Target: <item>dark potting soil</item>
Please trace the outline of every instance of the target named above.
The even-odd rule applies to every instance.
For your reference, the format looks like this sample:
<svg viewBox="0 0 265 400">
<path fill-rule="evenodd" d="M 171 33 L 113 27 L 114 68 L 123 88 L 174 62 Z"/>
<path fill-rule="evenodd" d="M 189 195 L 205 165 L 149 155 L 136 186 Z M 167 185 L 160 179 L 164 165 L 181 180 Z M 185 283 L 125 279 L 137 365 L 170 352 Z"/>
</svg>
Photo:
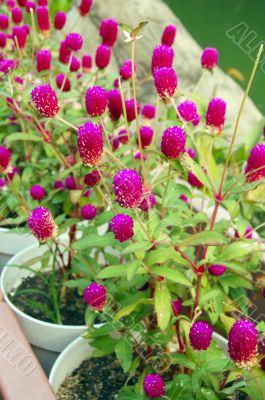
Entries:
<svg viewBox="0 0 265 400">
<path fill-rule="evenodd" d="M 26 314 L 34 318 L 47 322 L 57 323 L 54 319 L 44 311 L 44 307 L 55 316 L 55 312 L 51 292 L 48 285 L 38 276 L 34 275 L 24 279 L 18 287 L 12 292 L 9 295 L 10 300 L 16 307 Z M 85 316 L 86 306 L 83 299 L 83 294 L 79 292 L 77 288 L 67 288 L 63 286 L 62 275 L 58 272 L 56 275 L 56 283 L 55 285 L 57 290 L 62 293 L 59 306 L 62 322 L 65 325 L 85 325 Z M 36 291 L 36 289 L 39 290 L 44 291 L 48 296 Z M 50 279 L 50 274 L 47 273 L 45 278 Z"/>
<path fill-rule="evenodd" d="M 114 400 L 116 395 L 124 385 L 126 382 L 127 377 L 121 368 L 114 354 L 112 354 L 107 356 L 99 358 L 94 358 L 84 361 L 78 368 L 74 370 L 72 374 L 66 378 L 60 387 L 57 393 L 57 400 Z"/>
</svg>

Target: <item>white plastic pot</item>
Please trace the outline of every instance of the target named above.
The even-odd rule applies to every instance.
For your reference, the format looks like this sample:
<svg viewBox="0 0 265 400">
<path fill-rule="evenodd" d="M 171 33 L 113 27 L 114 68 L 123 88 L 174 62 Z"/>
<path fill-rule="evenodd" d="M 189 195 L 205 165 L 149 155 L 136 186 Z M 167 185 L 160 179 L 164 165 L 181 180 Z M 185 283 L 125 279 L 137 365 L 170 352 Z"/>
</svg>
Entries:
<svg viewBox="0 0 265 400">
<path fill-rule="evenodd" d="M 24 278 L 33 274 L 29 271 L 15 266 L 21 266 L 36 257 L 40 256 L 48 250 L 47 246 L 34 245 L 20 252 L 9 260 L 7 264 L 4 268 L 1 277 L 1 290 L 4 296 L 6 302 L 14 312 L 22 328 L 30 343 L 40 348 L 51 351 L 60 352 L 70 343 L 75 339 L 84 333 L 86 329 L 85 325 L 76 326 L 68 325 L 60 325 L 39 320 L 32 317 L 19 310 L 8 298 L 8 294 L 14 289 L 19 286 L 23 278 Z M 30 267 L 36 270 L 40 269 L 40 261 Z"/>
<path fill-rule="evenodd" d="M 10 255 L 14 255 L 28 247 L 38 243 L 34 236 L 30 233 L 23 233 L 15 232 L 15 230 L 10 230 L 6 228 L 1 227 L 0 230 L 0 253 Z"/>
<path fill-rule="evenodd" d="M 90 346 L 88 341 L 80 337 L 75 340 L 68 346 L 64 350 L 57 359 L 53 366 L 49 377 L 49 381 L 56 394 L 60 386 L 64 381 L 67 376 L 71 375 L 72 372 L 81 365 L 82 362 L 90 358 L 92 354 L 95 349 Z M 222 350 L 227 354 L 227 340 L 223 337 L 217 333 L 213 333 L 213 339 Z"/>
</svg>

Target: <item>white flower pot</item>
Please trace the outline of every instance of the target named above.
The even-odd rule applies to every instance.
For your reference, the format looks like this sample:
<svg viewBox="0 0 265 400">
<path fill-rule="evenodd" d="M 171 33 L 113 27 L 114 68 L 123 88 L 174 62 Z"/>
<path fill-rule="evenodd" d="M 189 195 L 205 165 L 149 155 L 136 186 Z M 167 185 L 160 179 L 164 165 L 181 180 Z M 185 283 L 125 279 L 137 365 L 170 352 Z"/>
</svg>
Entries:
<svg viewBox="0 0 265 400">
<path fill-rule="evenodd" d="M 81 337 L 79 337 L 72 342 L 69 346 L 67 346 L 57 359 L 53 366 L 49 377 L 49 381 L 56 394 L 60 386 L 64 381 L 67 376 L 71 375 L 72 372 L 81 365 L 81 363 L 91 357 L 93 352 L 95 349 L 90 346 L 88 340 L 86 340 Z M 213 339 L 222 350 L 227 354 L 227 340 L 223 337 L 217 333 L 213 333 Z"/>
<path fill-rule="evenodd" d="M 16 267 L 11 267 L 15 265 L 20 266 L 32 259 L 40 256 L 47 250 L 47 246 L 33 245 L 20 252 L 10 259 L 6 266 L 4 268 L 1 277 L 1 290 L 4 296 L 6 302 L 14 312 L 24 332 L 30 343 L 40 348 L 51 351 L 60 352 L 71 342 L 85 332 L 87 326 L 83 325 L 78 326 L 66 325 L 60 325 L 39 320 L 32 317 L 19 310 L 8 298 L 8 294 L 15 288 L 19 286 L 23 278 L 32 275 L 32 273 L 22 268 Z M 37 263 L 30 268 L 37 270 L 40 268 L 40 263 L 36 262 Z"/>
<path fill-rule="evenodd" d="M 10 230 L 6 228 L 1 227 L 0 230 L 0 253 L 9 255 L 13 255 L 28 247 L 38 243 L 34 236 L 30 233 L 21 233 L 17 232 L 14 230 Z"/>
</svg>

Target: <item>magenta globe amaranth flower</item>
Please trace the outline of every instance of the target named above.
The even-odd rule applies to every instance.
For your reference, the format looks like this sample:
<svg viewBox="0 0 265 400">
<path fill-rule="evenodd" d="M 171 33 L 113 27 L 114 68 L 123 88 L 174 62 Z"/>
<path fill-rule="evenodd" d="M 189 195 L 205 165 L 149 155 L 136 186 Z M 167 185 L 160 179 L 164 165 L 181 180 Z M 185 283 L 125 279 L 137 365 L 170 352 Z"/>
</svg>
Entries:
<svg viewBox="0 0 265 400">
<path fill-rule="evenodd" d="M 7 43 L 7 38 L 5 34 L 6 33 L 0 32 L 0 33 L 0 48 L 5 48 Z"/>
<path fill-rule="evenodd" d="M 247 182 L 251 182 L 260 180 L 264 178 L 265 178 L 265 144 L 256 144 L 251 151 L 250 155 L 247 161 L 247 164 L 245 169 L 246 179 Z"/>
<path fill-rule="evenodd" d="M 46 208 L 42 207 L 36 207 L 31 213 L 28 219 L 28 225 L 34 236 L 40 241 L 45 241 L 49 239 L 54 235 L 56 230 L 56 226 L 50 211 Z"/>
<path fill-rule="evenodd" d="M 165 394 L 165 384 L 163 379 L 160 375 L 156 374 L 149 374 L 144 377 L 143 387 L 145 392 L 146 396 L 153 398 L 159 398 L 164 396 Z"/>
<path fill-rule="evenodd" d="M 93 282 L 84 290 L 84 300 L 86 304 L 90 305 L 92 309 L 96 311 L 101 310 L 103 309 L 106 303 L 106 290 L 104 286 Z"/>
<path fill-rule="evenodd" d="M 36 9 L 36 4 L 32 1 L 27 1 L 26 4 L 26 11 L 29 13 L 32 11 L 30 10 L 35 11 Z"/>
<path fill-rule="evenodd" d="M 8 181 L 12 181 L 15 175 L 19 175 L 19 171 L 17 167 L 15 166 L 13 166 L 9 169 L 8 167 L 7 179 Z"/>
<path fill-rule="evenodd" d="M 162 40 L 161 40 L 163 45 L 172 46 L 174 42 L 176 34 L 176 31 L 177 29 L 175 25 L 169 24 L 171 25 L 166 26 L 163 32 L 162 36 Z"/>
<path fill-rule="evenodd" d="M 182 301 L 179 297 L 178 299 L 174 300 L 171 305 L 172 305 L 172 309 L 175 317 L 178 317 L 182 309 Z"/>
<path fill-rule="evenodd" d="M 172 126 L 172 127 L 167 128 L 164 132 L 162 136 L 161 145 L 161 150 L 163 154 L 167 157 L 171 159 L 175 159 L 180 157 L 181 155 L 185 150 L 186 138 L 186 134 L 184 130 L 180 127 L 176 126 Z"/>
<path fill-rule="evenodd" d="M 47 7 L 43 6 L 39 6 L 36 11 L 37 13 L 37 19 L 38 25 L 40 30 L 45 34 L 50 31 L 50 25 L 49 12 Z"/>
<path fill-rule="evenodd" d="M 77 186 L 76 181 L 74 177 L 70 175 L 70 176 L 67 177 L 65 181 L 65 187 L 69 190 L 76 190 L 77 188 Z"/>
<path fill-rule="evenodd" d="M 104 19 L 101 21 L 100 30 L 99 32 L 102 39 L 103 44 L 105 44 L 111 47 L 114 45 L 117 39 L 118 31 L 118 24 L 116 20 L 114 19 Z"/>
<path fill-rule="evenodd" d="M 172 48 L 168 46 L 164 45 L 160 45 L 156 47 L 155 47 L 153 51 L 152 60 L 152 67 L 151 65 L 152 74 L 154 75 L 156 71 L 157 70 L 164 67 L 168 67 L 166 68 L 172 67 L 174 56 L 174 52 Z"/>
<path fill-rule="evenodd" d="M 92 56 L 90 54 L 86 54 L 82 56 L 82 67 L 84 72 L 89 72 L 91 70 L 92 66 Z"/>
<path fill-rule="evenodd" d="M 37 54 L 36 58 L 37 60 L 37 71 L 40 72 L 46 70 L 50 70 L 51 66 L 51 58 L 52 60 L 51 52 L 48 50 L 40 50 Z"/>
<path fill-rule="evenodd" d="M 53 188 L 57 190 L 63 191 L 65 189 L 65 185 L 63 181 L 61 180 L 56 180 L 53 185 Z"/>
<path fill-rule="evenodd" d="M 178 83 L 178 79 L 176 74 L 173 68 L 169 68 L 163 67 L 165 68 L 161 68 L 157 69 L 154 76 L 155 80 L 155 86 L 158 94 L 164 101 L 167 97 L 171 97 L 175 94 L 177 87 Z"/>
<path fill-rule="evenodd" d="M 87 90 L 85 99 L 86 105 L 86 109 L 88 113 L 91 117 L 99 116 L 103 114 L 105 112 L 107 104 L 107 93 L 105 89 L 99 86 L 93 86 Z"/>
<path fill-rule="evenodd" d="M 126 110 L 127 120 L 128 122 L 132 122 L 136 117 L 135 108 L 135 104 L 134 99 L 130 99 L 125 101 L 125 106 Z M 141 103 L 137 102 L 137 111 L 138 115 L 140 111 L 140 104 Z"/>
<path fill-rule="evenodd" d="M 95 218 L 97 213 L 97 210 L 95 206 L 91 204 L 86 204 L 88 205 L 84 205 L 81 209 L 81 215 L 84 220 L 91 220 Z"/>
<path fill-rule="evenodd" d="M 7 0 L 6 2 L 7 8 L 11 11 L 15 6 L 15 0 Z"/>
<path fill-rule="evenodd" d="M 120 171 L 114 176 L 113 185 L 113 189 L 116 196 L 118 202 L 122 207 L 127 208 L 133 208 L 139 206 L 142 200 L 143 190 L 142 180 L 141 177 L 137 171 L 130 169 L 125 169 Z"/>
<path fill-rule="evenodd" d="M 7 15 L 5 14 L 0 14 L 0 29 L 3 30 L 7 30 L 9 26 L 9 20 Z"/>
<path fill-rule="evenodd" d="M 123 80 L 127 80 L 131 79 L 132 75 L 132 61 L 130 60 L 125 60 L 123 64 L 120 69 L 120 75 Z M 134 67 L 135 73 L 136 71 L 136 65 L 135 63 Z"/>
<path fill-rule="evenodd" d="M 114 135 L 109 135 L 108 138 L 113 151 L 114 152 L 119 148 L 120 142 L 119 138 L 112 136 Z"/>
<path fill-rule="evenodd" d="M 54 25 L 55 29 L 60 30 L 64 28 L 67 19 L 66 14 L 62 11 L 58 11 L 55 16 L 54 19 Z"/>
<path fill-rule="evenodd" d="M 111 54 L 110 47 L 107 45 L 103 44 L 99 46 L 98 47 L 96 51 L 96 55 L 95 59 L 96 65 L 98 68 L 102 69 L 106 68 L 109 64 L 110 62 L 110 58 Z"/>
<path fill-rule="evenodd" d="M 5 188 L 6 184 L 6 183 L 5 179 L 1 178 L 0 179 L 0 190 L 3 190 Z"/>
<path fill-rule="evenodd" d="M 78 132 L 78 141 L 77 139 L 79 153 L 84 165 L 93 166 L 99 164 L 102 158 L 103 154 L 103 135 L 102 130 L 100 126 L 92 123 L 93 122 L 88 122 L 83 125 L 79 127 Z"/>
<path fill-rule="evenodd" d="M 140 133 L 142 148 L 144 148 L 150 145 L 152 142 L 153 137 L 154 133 L 153 128 L 149 126 L 144 126 L 140 128 Z"/>
<path fill-rule="evenodd" d="M 100 178 L 100 173 L 96 170 L 93 171 L 85 175 L 84 180 L 85 184 L 90 187 L 92 187 L 96 186 L 99 182 L 101 177 Z"/>
<path fill-rule="evenodd" d="M 67 47 L 66 42 L 65 40 L 61 42 L 59 50 L 59 60 L 64 64 L 68 64 L 70 58 L 71 52 L 69 48 Z"/>
<path fill-rule="evenodd" d="M 25 30 L 22 26 L 14 26 L 12 30 L 12 37 L 16 47 L 17 45 L 20 49 L 24 49 L 26 46 L 27 38 L 27 34 Z"/>
<path fill-rule="evenodd" d="M 143 106 L 142 113 L 143 117 L 147 119 L 154 119 L 156 115 L 156 107 L 152 104 L 146 104 Z"/>
<path fill-rule="evenodd" d="M 191 158 L 194 159 L 195 159 L 196 155 L 196 151 L 192 148 L 188 148 L 186 151 Z"/>
<path fill-rule="evenodd" d="M 81 15 L 82 16 L 84 16 L 88 14 L 91 8 L 93 1 L 94 0 L 81 0 L 80 4 L 78 8 Z"/>
<path fill-rule="evenodd" d="M 35 185 L 30 188 L 30 193 L 31 197 L 35 200 L 41 200 L 46 196 L 46 192 L 44 188 L 42 186 L 38 185 Z"/>
<path fill-rule="evenodd" d="M 110 118 L 114 121 L 116 121 L 119 119 L 123 112 L 121 95 L 119 90 L 115 88 L 112 89 L 107 92 L 107 104 Z"/>
<path fill-rule="evenodd" d="M 142 211 L 147 212 L 154 207 L 156 203 L 156 199 L 154 194 L 152 193 L 149 194 L 143 198 L 142 202 L 141 202 L 140 206 L 139 206 Z"/>
<path fill-rule="evenodd" d="M 63 92 L 67 92 L 71 90 L 71 83 L 69 79 L 63 74 L 58 74 L 56 77 L 56 83 L 58 88 L 61 89 L 62 89 Z M 62 88 L 63 86 L 63 90 Z"/>
<path fill-rule="evenodd" d="M 5 74 L 9 72 L 15 68 L 15 64 L 13 60 L 6 59 L 1 61 L 0 62 L 0 72 L 3 72 Z"/>
<path fill-rule="evenodd" d="M 119 241 L 120 242 L 124 242 L 134 237 L 134 231 L 133 229 L 134 227 L 134 222 L 132 218 L 128 215 L 124 214 L 118 214 L 113 217 L 110 223 L 110 228 L 113 233 L 114 233 L 115 239 Z"/>
<path fill-rule="evenodd" d="M 188 197 L 184 194 L 181 194 L 179 197 L 179 199 L 186 203 L 190 202 L 189 201 Z"/>
<path fill-rule="evenodd" d="M 241 238 L 241 237 L 243 238 L 252 239 L 253 235 L 253 230 L 251 226 L 247 226 L 244 233 L 241 235 L 240 235 L 238 230 L 236 228 L 235 233 L 235 238 Z"/>
<path fill-rule="evenodd" d="M 27 0 L 17 0 L 18 5 L 22 7 L 25 7 Z"/>
<path fill-rule="evenodd" d="M 197 176 L 190 171 L 188 174 L 188 182 L 193 186 L 197 188 L 201 188 L 203 185 L 203 184 L 197 177 Z"/>
<path fill-rule="evenodd" d="M 66 42 L 67 47 L 71 50 L 76 52 L 80 50 L 82 47 L 83 43 L 83 39 L 81 35 L 77 33 L 72 32 L 67 35 L 65 40 Z"/>
<path fill-rule="evenodd" d="M 79 70 L 81 65 L 80 61 L 75 57 L 72 57 L 71 63 L 70 66 L 70 70 L 71 72 L 75 72 Z"/>
<path fill-rule="evenodd" d="M 12 16 L 12 21 L 16 24 L 20 24 L 22 22 L 23 18 L 23 14 L 20 8 L 18 7 L 14 7 L 12 10 L 11 14 Z"/>
<path fill-rule="evenodd" d="M 194 323 L 193 323 L 190 329 L 190 331 L 189 336 L 191 345 L 194 350 L 207 350 L 212 340 L 213 329 L 212 328 L 209 324 L 203 321 L 198 321 Z"/>
<path fill-rule="evenodd" d="M 192 122 L 197 120 L 198 113 L 196 104 L 193 102 L 189 100 L 185 100 L 178 105 L 178 110 L 179 114 L 184 121 L 188 122 Z"/>
<path fill-rule="evenodd" d="M 48 0 L 38 0 L 38 5 L 41 6 L 48 6 Z"/>
<path fill-rule="evenodd" d="M 209 273 L 214 276 L 220 276 L 224 274 L 226 272 L 227 268 L 226 266 L 218 264 L 215 264 L 211 265 L 208 269 Z"/>
<path fill-rule="evenodd" d="M 249 367 L 255 365 L 256 363 L 257 350 L 258 332 L 254 324 L 246 319 L 240 319 L 234 323 L 229 333 L 228 338 L 228 348 L 229 354 L 233 362 L 234 362 L 240 367 Z"/>
<path fill-rule="evenodd" d="M 60 107 L 57 96 L 55 92 L 49 84 L 41 84 L 33 89 L 31 93 L 32 101 L 33 101 L 36 108 L 43 117 L 50 118 L 54 117 L 59 111 Z"/>
<path fill-rule="evenodd" d="M 10 164 L 11 158 L 11 151 L 7 148 L 3 146 L 0 146 L 0 172 L 5 172 L 7 171 Z"/>
<path fill-rule="evenodd" d="M 221 132 L 223 128 L 225 120 L 226 108 L 226 104 L 224 100 L 220 98 L 213 98 L 209 103 L 206 115 L 206 126 L 211 127 L 217 129 L 218 132 Z"/>
<path fill-rule="evenodd" d="M 201 63 L 202 67 L 207 69 L 211 70 L 217 65 L 218 61 L 218 53 L 217 49 L 213 48 L 205 48 L 202 53 L 201 59 Z"/>
<path fill-rule="evenodd" d="M 127 144 L 129 141 L 129 137 L 128 133 L 126 129 L 123 129 L 119 131 L 118 135 L 119 137 L 119 141 L 124 144 Z"/>
</svg>

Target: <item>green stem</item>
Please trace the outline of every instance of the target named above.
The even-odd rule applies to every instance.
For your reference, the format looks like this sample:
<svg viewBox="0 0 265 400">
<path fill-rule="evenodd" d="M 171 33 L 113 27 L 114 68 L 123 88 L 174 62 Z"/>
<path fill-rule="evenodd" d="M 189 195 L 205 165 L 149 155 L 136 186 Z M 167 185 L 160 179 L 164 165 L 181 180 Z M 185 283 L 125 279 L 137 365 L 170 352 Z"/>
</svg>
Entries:
<svg viewBox="0 0 265 400">
<path fill-rule="evenodd" d="M 59 121 L 68 126 L 76 131 L 78 131 L 78 128 L 69 122 L 67 121 L 63 118 L 58 115 L 56 115 L 55 118 Z"/>
<path fill-rule="evenodd" d="M 161 206 L 161 212 L 163 218 L 165 212 L 164 207 L 167 194 L 169 185 L 171 172 L 172 168 L 172 164 L 170 163 L 169 162 L 168 172 L 166 180 L 166 184 L 165 189 L 163 195 Z"/>
</svg>

